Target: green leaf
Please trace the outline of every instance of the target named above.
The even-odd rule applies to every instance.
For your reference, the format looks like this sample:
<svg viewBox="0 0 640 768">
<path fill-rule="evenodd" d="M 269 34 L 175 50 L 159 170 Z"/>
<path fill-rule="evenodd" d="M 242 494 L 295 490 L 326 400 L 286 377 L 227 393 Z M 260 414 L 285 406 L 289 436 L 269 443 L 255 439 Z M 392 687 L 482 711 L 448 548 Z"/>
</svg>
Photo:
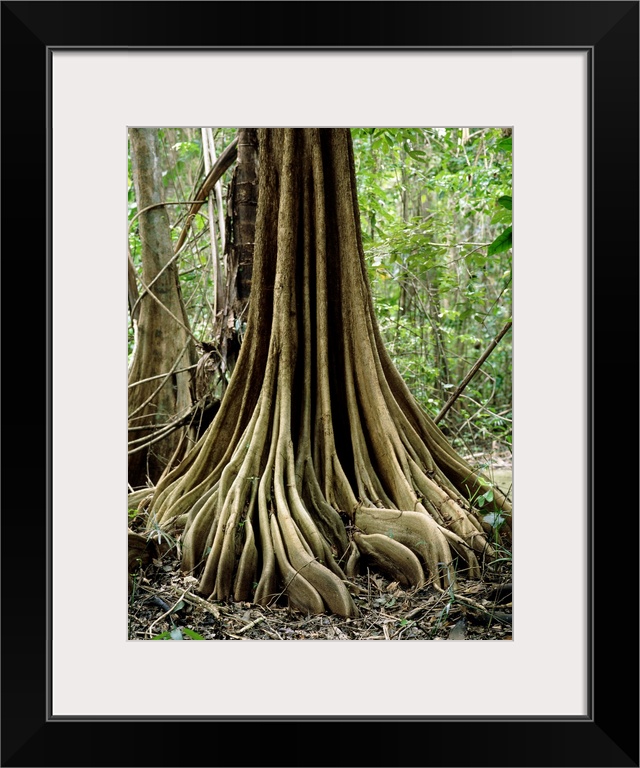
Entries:
<svg viewBox="0 0 640 768">
<path fill-rule="evenodd" d="M 501 150 L 507 152 L 512 152 L 512 137 L 507 137 L 509 138 L 505 138 L 498 142 L 497 146 L 498 150 Z"/>
<path fill-rule="evenodd" d="M 490 223 L 493 225 L 498 224 L 504 224 L 511 223 L 512 219 L 512 212 L 504 208 L 499 208 L 493 216 Z"/>
<path fill-rule="evenodd" d="M 483 495 L 487 502 L 492 502 L 494 497 L 493 490 L 489 489 L 491 490 L 486 491 Z"/>
<path fill-rule="evenodd" d="M 160 634 L 153 637 L 152 640 L 166 640 L 171 639 L 171 633 L 167 631 L 165 632 Z"/>
<path fill-rule="evenodd" d="M 184 628 L 183 626 L 182 631 L 187 637 L 189 637 L 194 640 L 204 640 L 205 638 L 196 632 L 185 627 Z"/>
<path fill-rule="evenodd" d="M 510 196 L 501 196 L 497 201 L 498 204 L 505 208 L 506 208 L 511 211 L 512 209 L 512 197 Z"/>
<path fill-rule="evenodd" d="M 501 233 L 490 245 L 487 252 L 488 256 L 496 255 L 505 251 L 512 247 L 512 227 L 509 227 Z"/>
</svg>

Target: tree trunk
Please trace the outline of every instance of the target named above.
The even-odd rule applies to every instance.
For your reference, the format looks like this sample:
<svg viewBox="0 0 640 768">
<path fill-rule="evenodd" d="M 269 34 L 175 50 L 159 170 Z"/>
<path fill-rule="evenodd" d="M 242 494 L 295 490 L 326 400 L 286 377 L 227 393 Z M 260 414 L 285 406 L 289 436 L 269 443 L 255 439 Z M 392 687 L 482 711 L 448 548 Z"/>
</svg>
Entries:
<svg viewBox="0 0 640 768">
<path fill-rule="evenodd" d="M 259 129 L 259 198 L 256 224 L 253 285 L 246 334 L 229 386 L 214 422 L 182 463 L 159 482 L 148 511 L 166 528 L 185 526 L 181 541 L 184 570 L 198 575 L 201 594 L 217 599 L 249 600 L 266 605 L 286 593 L 292 606 L 310 614 L 328 611 L 344 616 L 358 615 L 348 582 L 366 561 L 406 585 L 423 586 L 428 578 L 441 591 L 454 583 L 454 563 L 469 577 L 481 576 L 480 563 L 494 555 L 479 514 L 469 502 L 486 489 L 472 468 L 457 455 L 429 416 L 419 407 L 387 354 L 376 322 L 361 240 L 352 146 L 349 129 Z M 508 517 L 511 508 L 496 488 L 493 502 L 482 510 L 499 509 Z"/>
<path fill-rule="evenodd" d="M 228 236 L 226 247 L 228 270 L 223 326 L 220 330 L 220 349 L 225 373 L 233 370 L 237 359 L 247 319 L 247 311 L 251 289 L 253 270 L 256 212 L 258 197 L 257 140 L 257 129 L 249 128 L 238 129 L 237 162 L 228 194 L 229 223 L 227 228 Z"/>
<path fill-rule="evenodd" d="M 192 403 L 190 384 L 191 373 L 188 369 L 196 360 L 195 350 L 180 292 L 170 233 L 168 214 L 162 204 L 162 180 L 158 155 L 158 142 L 156 129 L 130 128 L 130 134 L 133 178 L 138 206 L 140 235 L 142 246 L 142 277 L 143 289 L 140 297 L 136 344 L 129 372 L 128 408 L 129 412 L 129 484 L 134 488 L 156 483 L 172 458 L 177 459 L 186 448 L 183 428 L 174 428 L 177 419 L 188 412 Z M 148 206 L 157 206 L 145 211 Z"/>
</svg>

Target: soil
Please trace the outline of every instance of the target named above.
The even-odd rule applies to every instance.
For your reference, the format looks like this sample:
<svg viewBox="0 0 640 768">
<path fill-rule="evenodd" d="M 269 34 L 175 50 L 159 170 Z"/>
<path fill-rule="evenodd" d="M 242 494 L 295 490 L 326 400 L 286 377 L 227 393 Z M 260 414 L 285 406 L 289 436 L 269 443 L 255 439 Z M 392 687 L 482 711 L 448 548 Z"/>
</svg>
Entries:
<svg viewBox="0 0 640 768">
<path fill-rule="evenodd" d="M 285 595 L 268 607 L 246 602 L 207 600 L 197 593 L 198 579 L 180 572 L 179 543 L 136 535 L 136 519 L 130 525 L 130 551 L 128 613 L 128 640 L 172 639 L 177 640 L 419 640 L 423 641 L 464 640 L 512 640 L 512 616 L 511 557 L 509 553 L 480 580 L 467 580 L 458 575 L 454 590 L 442 593 L 429 584 L 419 589 L 406 589 L 377 572 L 367 569 L 351 581 L 351 590 L 360 614 L 358 618 L 344 618 L 329 614 L 307 616 L 288 606 Z M 511 483 L 510 471 L 504 469 L 504 484 Z M 138 542 L 132 558 L 131 541 Z"/>
<path fill-rule="evenodd" d="M 359 618 L 344 618 L 328 614 L 307 616 L 284 605 L 264 607 L 247 602 L 236 603 L 204 600 L 196 594 L 197 579 L 180 575 L 178 561 L 163 558 L 161 566 L 155 565 L 140 575 L 129 596 L 128 640 L 171 639 L 188 640 L 512 640 L 511 584 L 506 573 L 500 581 L 458 581 L 455 593 L 442 593 L 429 586 L 414 590 L 405 590 L 376 573 L 370 572 L 353 580 L 361 593 L 353 596 L 360 612 Z"/>
</svg>

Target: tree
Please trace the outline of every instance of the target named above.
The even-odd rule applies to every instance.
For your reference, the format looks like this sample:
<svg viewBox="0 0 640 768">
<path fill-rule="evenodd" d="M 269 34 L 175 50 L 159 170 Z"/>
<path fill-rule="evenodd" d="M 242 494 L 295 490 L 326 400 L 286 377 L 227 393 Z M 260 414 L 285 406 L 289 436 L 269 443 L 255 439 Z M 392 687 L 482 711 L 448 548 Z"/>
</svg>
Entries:
<svg viewBox="0 0 640 768">
<path fill-rule="evenodd" d="M 142 246 L 143 292 L 138 296 L 131 259 L 129 255 L 129 292 L 130 310 L 136 330 L 136 341 L 128 376 L 129 482 L 132 487 L 155 484 L 168 464 L 185 450 L 184 430 L 176 428 L 176 416 L 189 412 L 192 402 L 190 367 L 195 363 L 195 348 L 180 290 L 167 213 L 163 205 L 157 131 L 149 128 L 131 128 L 129 132 L 133 179 L 135 189 Z"/>
<path fill-rule="evenodd" d="M 482 565 L 494 557 L 489 528 L 471 502 L 482 493 L 487 503 L 482 510 L 500 512 L 509 524 L 511 507 L 497 488 L 486 494 L 488 483 L 454 449 L 409 391 L 387 353 L 376 322 L 361 239 L 353 151 L 349 129 L 259 129 L 259 184 L 252 289 L 245 339 L 219 411 L 204 435 L 178 466 L 164 473 L 147 505 L 149 525 L 181 530 L 182 568 L 199 576 L 199 592 L 216 599 L 250 600 L 266 605 L 285 593 L 293 606 L 311 614 L 328 610 L 344 617 L 358 614 L 348 584 L 365 558 L 404 585 L 422 586 L 428 578 L 438 590 L 453 586 L 456 568 L 470 577 L 480 577 Z"/>
</svg>

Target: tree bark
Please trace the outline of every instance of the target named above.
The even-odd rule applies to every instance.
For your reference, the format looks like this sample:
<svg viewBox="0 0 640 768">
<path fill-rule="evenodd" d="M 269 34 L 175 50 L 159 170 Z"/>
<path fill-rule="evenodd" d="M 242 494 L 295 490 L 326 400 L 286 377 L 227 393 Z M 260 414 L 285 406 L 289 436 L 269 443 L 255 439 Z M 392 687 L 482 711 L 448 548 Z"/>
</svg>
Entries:
<svg viewBox="0 0 640 768">
<path fill-rule="evenodd" d="M 223 325 L 220 331 L 220 349 L 225 373 L 232 372 L 237 359 L 247 320 L 247 311 L 251 289 L 253 270 L 256 214 L 258 198 L 258 171 L 257 128 L 240 128 L 237 137 L 237 162 L 228 194 L 228 237 L 226 245 L 227 271 L 226 293 Z"/>
<path fill-rule="evenodd" d="M 140 297 L 136 344 L 129 372 L 128 408 L 129 414 L 129 484 L 134 488 L 155 484 L 172 459 L 177 459 L 186 449 L 183 426 L 174 430 L 173 423 L 190 410 L 192 402 L 189 369 L 196 361 L 195 349 L 179 288 L 177 268 L 173 256 L 168 215 L 164 207 L 144 208 L 163 202 L 157 131 L 149 128 L 130 128 L 130 134 L 133 178 L 138 206 L 140 235 L 142 246 L 142 291 Z"/>
</svg>

